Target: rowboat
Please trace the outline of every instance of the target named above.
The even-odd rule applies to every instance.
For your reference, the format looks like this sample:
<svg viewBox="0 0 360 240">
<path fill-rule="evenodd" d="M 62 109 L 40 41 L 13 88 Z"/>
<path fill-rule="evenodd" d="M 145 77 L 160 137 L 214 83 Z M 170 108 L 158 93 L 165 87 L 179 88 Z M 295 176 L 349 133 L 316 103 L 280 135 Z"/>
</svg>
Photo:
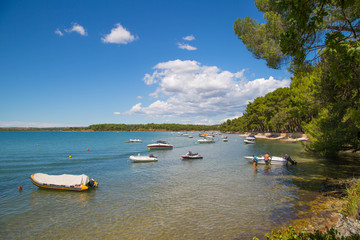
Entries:
<svg viewBox="0 0 360 240">
<path fill-rule="evenodd" d="M 148 156 L 141 156 L 139 153 L 138 156 L 133 156 L 133 155 L 128 158 L 134 162 L 154 162 L 158 161 L 157 157 L 156 157 L 151 154 Z"/>
<path fill-rule="evenodd" d="M 82 191 L 87 190 L 91 187 L 92 188 L 96 188 L 99 184 L 91 178 L 84 174 L 80 175 L 72 175 L 68 174 L 56 175 L 50 175 L 43 173 L 36 173 L 29 176 L 32 183 L 40 188 L 48 189 L 61 190 Z"/>
</svg>

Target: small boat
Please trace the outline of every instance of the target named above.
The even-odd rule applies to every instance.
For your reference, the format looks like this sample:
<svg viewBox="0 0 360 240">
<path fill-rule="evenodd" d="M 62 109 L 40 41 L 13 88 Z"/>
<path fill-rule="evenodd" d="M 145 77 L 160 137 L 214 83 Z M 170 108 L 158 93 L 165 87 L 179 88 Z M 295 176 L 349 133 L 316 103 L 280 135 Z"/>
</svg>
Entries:
<svg viewBox="0 0 360 240">
<path fill-rule="evenodd" d="M 228 137 L 226 136 L 225 135 L 222 139 L 223 142 L 228 142 Z"/>
<path fill-rule="evenodd" d="M 161 140 L 159 140 L 155 143 L 151 144 L 147 145 L 147 146 L 149 150 L 169 150 L 173 149 L 173 145 L 170 144 L 165 141 Z"/>
<path fill-rule="evenodd" d="M 215 143 L 215 139 L 213 137 L 209 136 L 208 136 L 205 138 L 199 139 L 198 142 L 201 143 Z"/>
<path fill-rule="evenodd" d="M 249 136 L 245 138 L 244 142 L 247 144 L 255 144 L 256 143 L 255 139 L 256 140 L 255 136 L 251 134 Z"/>
<path fill-rule="evenodd" d="M 133 156 L 133 155 L 128 158 L 134 162 L 154 162 L 158 161 L 158 158 L 154 156 L 151 154 L 148 156 L 141 156 L 139 153 L 138 156 Z"/>
<path fill-rule="evenodd" d="M 190 151 L 187 152 L 187 153 L 181 156 L 183 159 L 202 159 L 203 157 L 197 153 L 193 153 Z"/>
<path fill-rule="evenodd" d="M 292 160 L 290 156 L 286 154 L 284 157 L 272 156 L 270 158 L 270 165 L 287 165 L 290 163 L 291 165 L 295 165 L 297 164 L 296 161 Z M 265 160 L 264 156 L 257 156 L 258 158 L 258 164 L 265 164 Z M 246 156 L 243 158 L 248 159 L 248 161 L 251 163 L 253 163 L 253 157 L 251 156 Z"/>
<path fill-rule="evenodd" d="M 82 191 L 87 190 L 91 187 L 92 188 L 96 188 L 99 184 L 91 178 L 84 174 L 80 175 L 72 175 L 68 174 L 56 175 L 50 175 L 42 173 L 36 173 L 29 176 L 32 183 L 40 188 L 48 189 L 63 190 Z"/>
<path fill-rule="evenodd" d="M 130 139 L 129 141 L 125 141 L 125 143 L 131 143 L 138 142 L 142 142 L 142 140 L 140 139 Z"/>
</svg>

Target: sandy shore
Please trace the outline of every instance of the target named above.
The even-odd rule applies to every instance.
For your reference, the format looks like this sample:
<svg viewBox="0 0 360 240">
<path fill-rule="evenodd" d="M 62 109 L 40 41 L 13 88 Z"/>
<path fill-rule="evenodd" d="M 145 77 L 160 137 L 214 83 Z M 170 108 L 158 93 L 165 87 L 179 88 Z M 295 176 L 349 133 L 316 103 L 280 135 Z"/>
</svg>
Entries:
<svg viewBox="0 0 360 240">
<path fill-rule="evenodd" d="M 304 142 L 308 142 L 309 140 L 306 135 L 307 134 L 299 133 L 258 133 L 254 134 L 256 138 L 260 139 L 277 140 L 292 142 L 299 142 L 297 141 Z M 247 137 L 247 136 L 252 133 L 246 133 L 242 134 L 239 134 L 239 136 Z"/>
</svg>

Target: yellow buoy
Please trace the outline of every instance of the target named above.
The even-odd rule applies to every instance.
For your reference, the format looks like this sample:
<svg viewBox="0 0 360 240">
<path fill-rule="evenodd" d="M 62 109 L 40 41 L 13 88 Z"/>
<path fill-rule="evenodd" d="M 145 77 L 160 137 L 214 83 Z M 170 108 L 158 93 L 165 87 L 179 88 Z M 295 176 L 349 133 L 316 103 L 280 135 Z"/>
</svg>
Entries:
<svg viewBox="0 0 360 240">
<path fill-rule="evenodd" d="M 69 157 L 70 158 L 72 158 L 71 154 Z"/>
</svg>

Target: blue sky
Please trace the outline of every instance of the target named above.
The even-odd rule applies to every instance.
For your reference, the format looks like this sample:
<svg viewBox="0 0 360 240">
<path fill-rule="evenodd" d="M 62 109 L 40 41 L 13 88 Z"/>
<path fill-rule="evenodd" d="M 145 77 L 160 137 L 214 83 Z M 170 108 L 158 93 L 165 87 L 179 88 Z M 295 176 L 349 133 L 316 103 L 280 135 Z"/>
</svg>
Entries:
<svg viewBox="0 0 360 240">
<path fill-rule="evenodd" d="M 77 1 L 64 0 L 40 1 L 0 0 L 0 127 L 40 127 L 85 126 L 101 123 L 124 123 L 129 124 L 158 123 L 218 124 L 229 118 L 240 116 L 245 109 L 247 102 L 281 87 L 289 86 L 291 74 L 285 70 L 274 70 L 267 67 L 264 60 L 256 60 L 234 33 L 233 24 L 238 17 L 243 18 L 247 16 L 263 21 L 263 14 L 257 11 L 253 1 L 228 0 L 210 1 L 171 0 L 163 1 Z"/>
</svg>

